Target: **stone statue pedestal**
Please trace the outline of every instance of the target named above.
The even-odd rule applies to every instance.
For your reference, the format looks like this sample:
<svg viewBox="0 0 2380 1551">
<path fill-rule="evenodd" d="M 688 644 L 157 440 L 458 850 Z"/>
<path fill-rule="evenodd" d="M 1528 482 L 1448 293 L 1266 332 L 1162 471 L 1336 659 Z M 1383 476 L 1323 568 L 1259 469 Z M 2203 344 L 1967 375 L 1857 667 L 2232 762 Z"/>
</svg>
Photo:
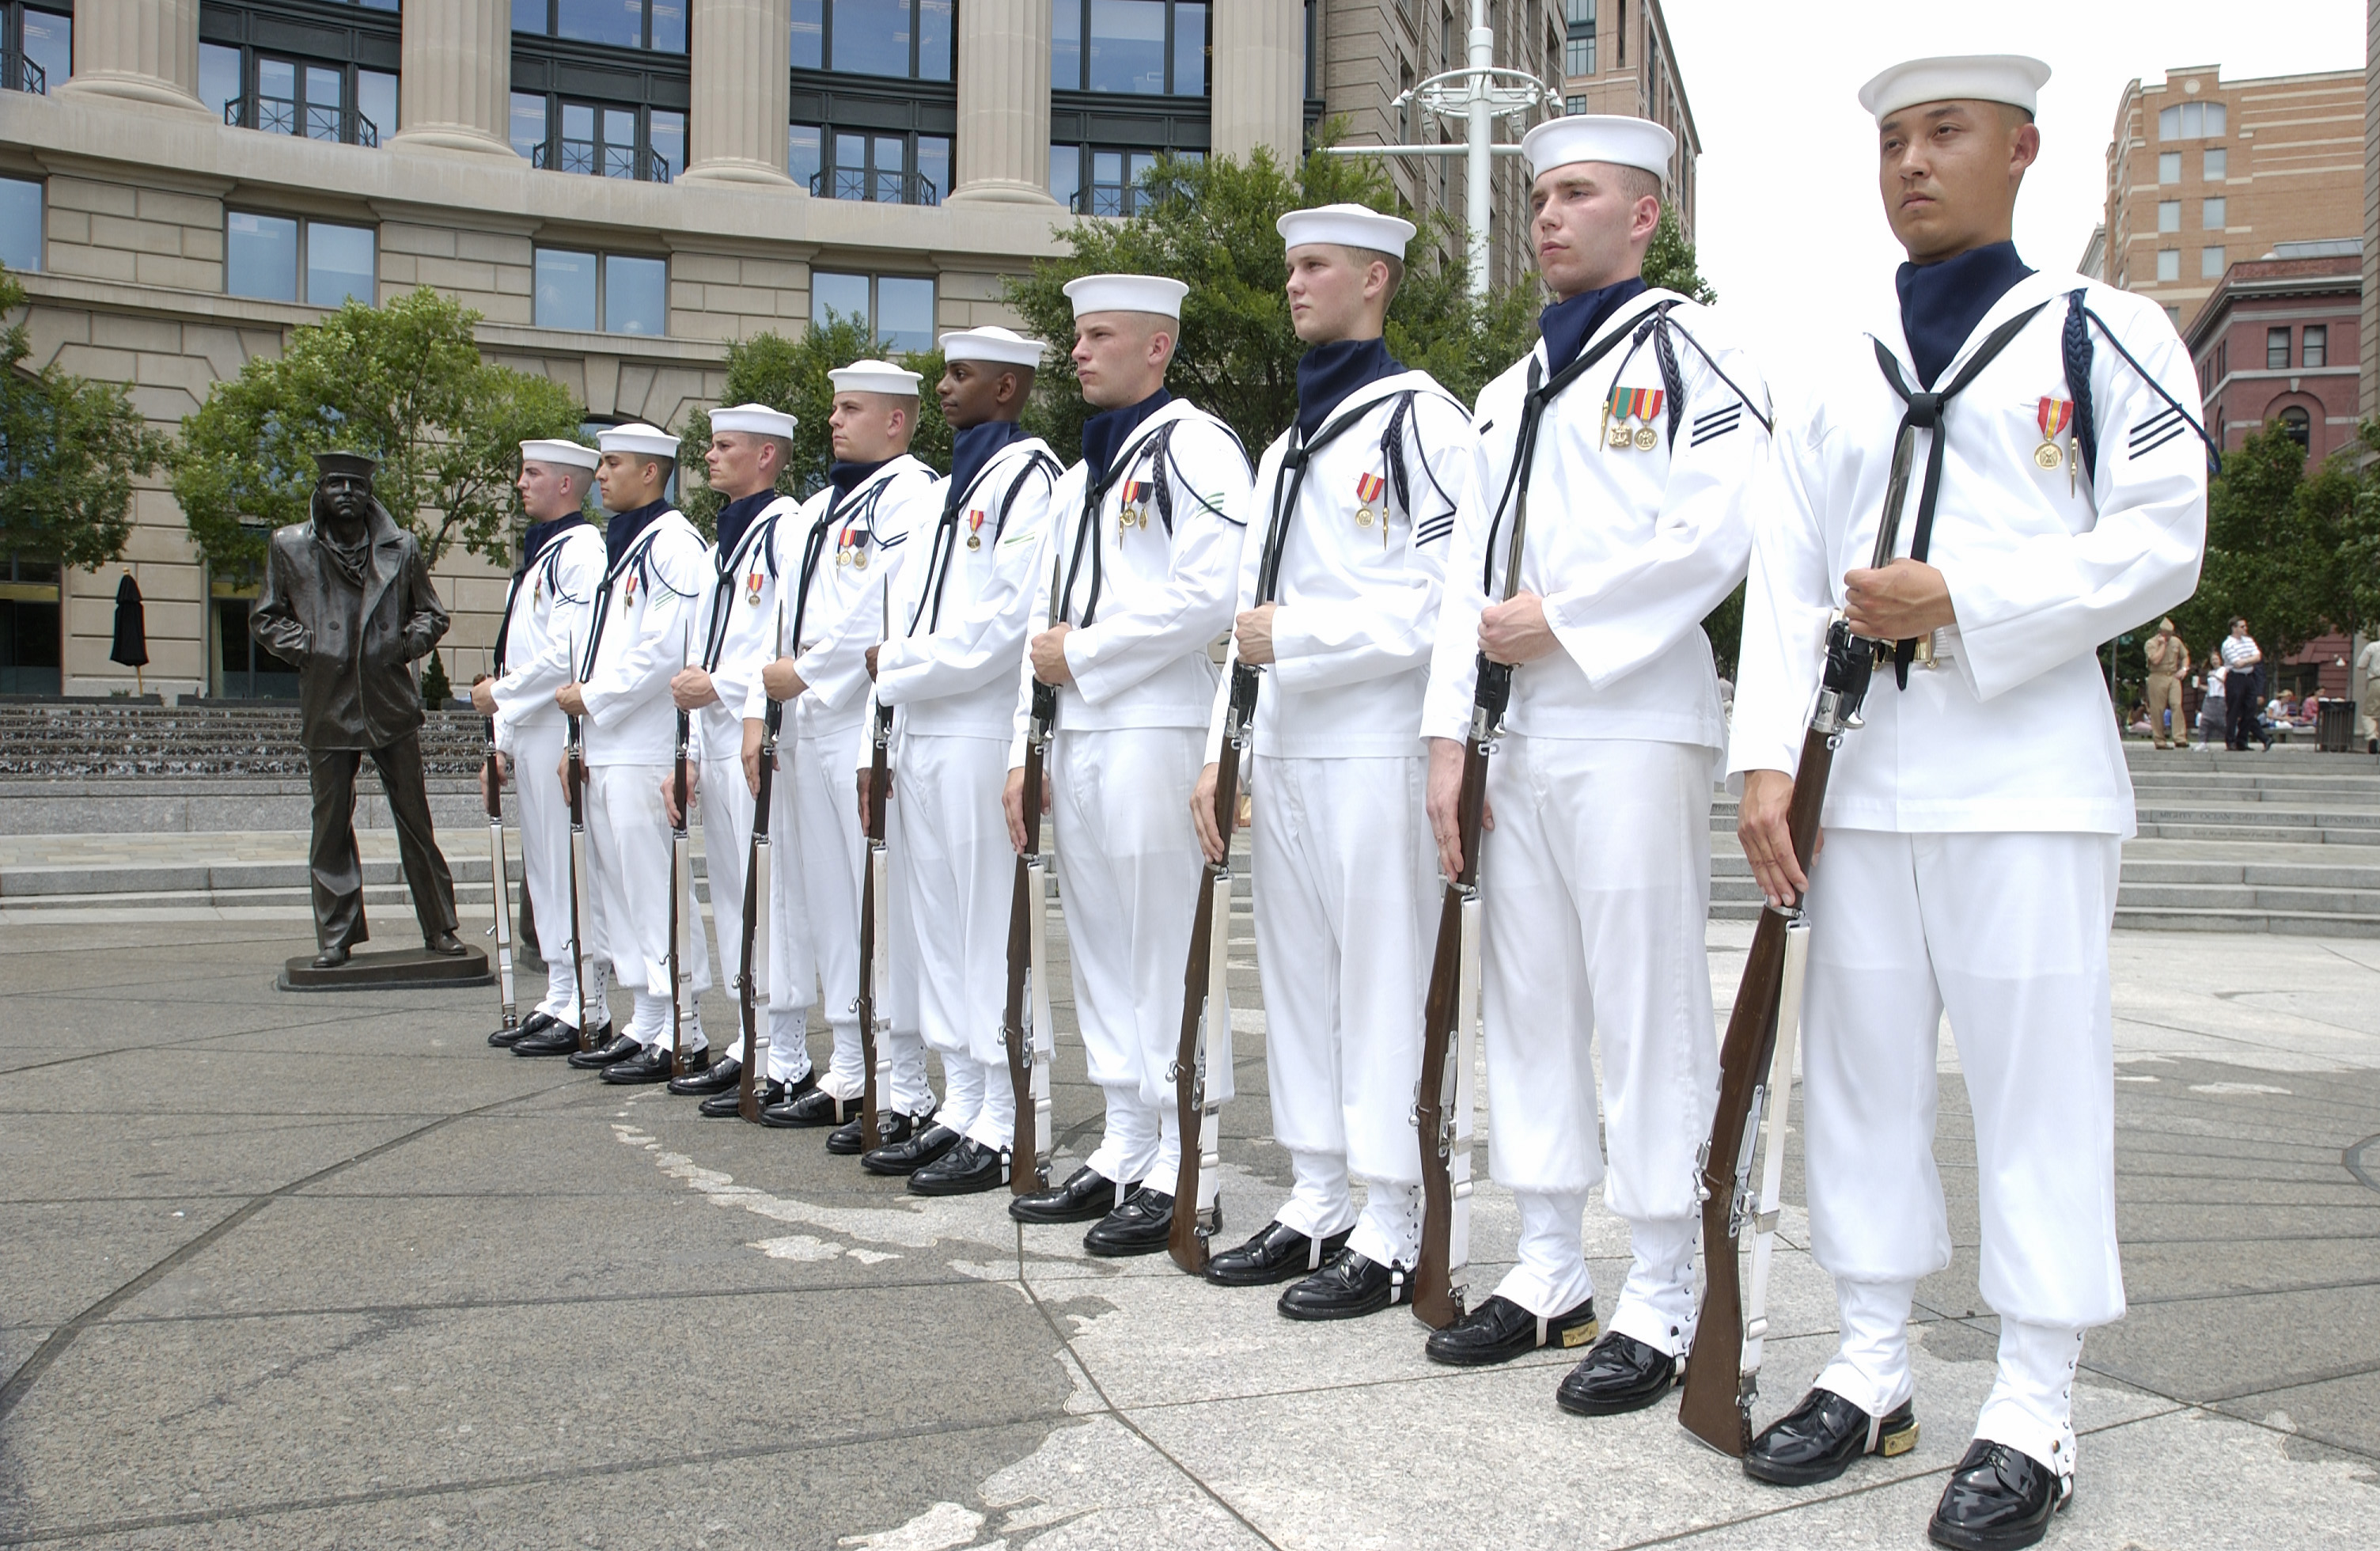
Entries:
<svg viewBox="0 0 2380 1551">
<path fill-rule="evenodd" d="M 317 968 L 310 954 L 289 958 L 275 986 L 285 991 L 333 991 L 445 988 L 491 986 L 494 978 L 485 951 L 468 943 L 463 956 L 435 954 L 419 948 L 375 952 L 358 951 L 336 968 Z"/>
</svg>

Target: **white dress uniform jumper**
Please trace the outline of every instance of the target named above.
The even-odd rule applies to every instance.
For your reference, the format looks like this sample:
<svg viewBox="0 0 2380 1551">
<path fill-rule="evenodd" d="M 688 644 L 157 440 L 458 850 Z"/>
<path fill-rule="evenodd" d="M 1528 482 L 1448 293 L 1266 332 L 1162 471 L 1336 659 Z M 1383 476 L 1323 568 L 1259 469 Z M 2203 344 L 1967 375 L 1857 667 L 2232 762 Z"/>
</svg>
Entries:
<svg viewBox="0 0 2380 1551">
<path fill-rule="evenodd" d="M 895 797 L 888 811 L 888 847 L 894 898 L 891 962 L 896 977 L 913 984 L 912 1024 L 894 1033 L 919 1036 L 941 1057 L 946 1082 L 938 1122 L 997 1154 L 1010 1147 L 1016 1118 L 1002 1031 L 1014 858 L 1001 806 L 1014 719 L 1014 669 L 1038 603 L 1038 567 L 1058 464 L 1045 443 L 1002 421 L 959 432 L 953 477 L 934 489 L 938 511 L 920 517 L 892 583 L 887 638 L 880 649 L 873 698 L 895 709 L 892 757 Z"/>
<path fill-rule="evenodd" d="M 510 763 L 517 798 L 525 878 L 547 971 L 547 988 L 535 1011 L 575 1027 L 578 1011 L 570 940 L 569 812 L 567 794 L 552 774 L 562 760 L 567 721 L 552 696 L 574 677 L 573 648 L 589 638 L 594 600 L 606 571 L 603 532 L 576 515 L 557 524 L 531 527 L 525 563 L 511 582 L 492 662 L 498 746 Z M 588 988 L 588 1005 L 599 1029 L 604 1022 L 600 973 Z"/>
<path fill-rule="evenodd" d="M 1222 421 L 1160 391 L 1138 406 L 1109 413 L 1130 424 L 1105 469 L 1095 472 L 1088 459 L 1067 471 L 1053 491 L 1040 583 L 1057 578 L 1071 681 L 1061 686 L 1048 774 L 1060 891 L 1066 913 L 1074 986 L 1091 1079 L 1106 1095 L 1105 1134 L 1087 1164 L 1104 1179 L 1172 1194 L 1181 1147 L 1171 1077 L 1201 854 L 1188 812 L 1218 679 L 1208 648 L 1229 626 L 1252 475 L 1243 448 Z M 1010 769 L 1022 768 L 1033 677 L 1028 660 L 1015 699 Z M 1229 1082 L 1210 1082 L 1209 1099 L 1229 1097 Z"/>
<path fill-rule="evenodd" d="M 864 1085 L 856 1004 L 859 980 L 858 924 L 864 850 L 852 773 L 861 764 L 868 695 L 864 653 L 882 636 L 884 586 L 920 501 L 930 501 L 937 478 L 923 462 L 905 454 L 878 465 L 837 464 L 827 485 L 774 527 L 767 555 L 783 590 L 786 637 L 763 656 L 793 655 L 807 689 L 787 709 L 773 790 L 772 843 L 789 849 L 771 870 L 776 918 L 771 981 L 771 1028 L 779 1027 L 780 1008 L 796 1013 L 809 1005 L 814 986 L 834 1043 L 832 1061 L 819 1086 L 839 1099 L 856 1100 Z M 920 1050 L 895 1062 L 896 1093 L 880 1100 L 913 1114 L 930 1105 Z M 771 1041 L 767 1075 L 771 1081 L 796 1083 L 809 1067 L 800 1040 Z M 761 719 L 768 697 L 756 676 L 743 711 L 747 719 Z"/>
<path fill-rule="evenodd" d="M 1583 1255 L 1582 1214 L 1593 1188 L 1630 1228 L 1634 1260 L 1605 1327 L 1675 1358 L 1692 1340 L 1691 1266 L 1698 1229 L 1694 1160 L 1716 1103 L 1717 1055 L 1706 944 L 1712 787 L 1725 735 L 1711 647 L 1699 624 L 1743 576 L 1754 519 L 1744 493 L 1767 450 L 1767 394 L 1757 369 L 1708 309 L 1632 279 L 1548 309 L 1545 342 L 1481 394 L 1478 467 L 1455 530 L 1423 727 L 1433 737 L 1463 739 L 1475 698 L 1480 612 L 1504 587 L 1500 538 L 1525 396 L 1577 357 L 1593 360 L 1542 412 L 1518 587 L 1539 597 L 1560 650 L 1515 669 L 1501 748 L 1489 766 L 1487 797 L 1494 826 L 1482 842 L 1483 1017 L 1490 1089 L 1492 1175 L 1516 1192 L 1523 1227 L 1517 1263 L 1496 1292 L 1543 1320 L 1582 1309 L 1594 1290 Z M 1599 1149 L 1594 1043 L 1602 1043 L 1601 1115 L 1610 1157 Z"/>
<path fill-rule="evenodd" d="M 2071 1479 L 2071 1385 L 2083 1331 L 2124 1312 L 2114 1216 L 2109 950 L 2120 840 L 2134 830 L 2133 795 L 2097 654 L 2100 643 L 2183 601 L 2194 589 L 2204 544 L 2207 465 L 2191 358 L 2155 304 L 2071 274 L 2030 273 L 2002 243 L 1903 274 L 1905 315 L 1888 314 L 1824 376 L 1808 423 L 1779 440 L 1752 573 L 1729 769 L 1792 770 L 1844 572 L 1870 563 L 1894 444 L 1905 418 L 1918 427 L 1926 503 L 1912 479 L 1901 550 L 1943 573 L 1958 621 L 1876 676 L 1859 728 L 1838 749 L 1806 903 L 1813 927 L 1803 1023 L 1807 1177 L 1815 1257 L 1837 1280 L 1843 1343 L 1816 1384 L 1881 1415 L 1912 1394 L 1905 1324 L 1918 1279 L 1949 1265 L 1951 1248 L 1933 1150 L 1937 1027 L 1947 1012 L 1973 1113 L 1981 1210 L 1980 1290 L 2002 1320 L 1998 1375 L 1975 1431 Z M 1952 398 L 1937 400 L 2008 329 L 2001 349 Z M 1928 286 L 1970 295 L 1969 308 L 1924 306 Z"/>
<path fill-rule="evenodd" d="M 1411 1112 L 1434 925 L 1436 859 L 1425 814 L 1426 748 L 1418 733 L 1450 538 L 1476 459 L 1468 412 L 1425 373 L 1402 370 L 1373 339 L 1318 345 L 1306 359 L 1331 372 L 1343 356 L 1355 373 L 1380 372 L 1301 421 L 1265 450 L 1257 471 L 1251 530 L 1240 561 L 1237 609 L 1257 607 L 1262 555 L 1270 524 L 1282 524 L 1268 684 L 1257 703 L 1247 782 L 1252 798 L 1251 869 L 1274 1137 L 1290 1154 L 1293 1190 L 1275 1220 L 1316 1242 L 1350 1232 L 1348 1246 L 1376 1265 L 1410 1268 L 1418 1250 L 1420 1160 Z M 1366 1186 L 1361 1219 L 1350 1195 L 1351 1176 Z M 1220 713 L 1210 733 L 1209 759 L 1223 732 Z"/>
<path fill-rule="evenodd" d="M 597 597 L 589 638 L 582 644 L 578 675 L 587 709 L 582 731 L 588 770 L 587 819 L 603 953 L 617 982 L 636 993 L 636 1012 L 627 1033 L 650 1049 L 671 1039 L 670 918 L 671 830 L 660 787 L 674 762 L 677 718 L 669 685 L 694 650 L 698 601 L 705 592 L 706 545 L 688 519 L 663 502 L 613 517 L 606 542 L 612 557 Z M 689 888 L 679 905 L 689 927 L 694 991 L 708 990 L 711 978 L 702 920 Z M 706 1046 L 698 1017 L 685 1036 L 688 1054 Z"/>
</svg>

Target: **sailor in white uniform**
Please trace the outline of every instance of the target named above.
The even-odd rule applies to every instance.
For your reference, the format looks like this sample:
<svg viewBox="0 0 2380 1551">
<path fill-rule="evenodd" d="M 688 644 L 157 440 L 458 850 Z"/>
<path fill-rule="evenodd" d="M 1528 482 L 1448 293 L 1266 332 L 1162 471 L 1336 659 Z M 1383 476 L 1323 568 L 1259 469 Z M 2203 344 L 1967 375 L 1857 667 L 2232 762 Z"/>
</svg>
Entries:
<svg viewBox="0 0 2380 1551">
<path fill-rule="evenodd" d="M 670 977 L 671 827 L 660 789 L 675 758 L 677 713 L 668 686 L 694 651 L 695 605 L 705 590 L 706 546 L 695 527 L 667 499 L 678 442 L 663 430 L 639 423 L 603 430 L 597 486 L 609 517 L 605 534 L 607 566 L 573 678 L 553 695 L 564 712 L 580 716 L 588 776 L 585 813 L 604 954 L 616 982 L 635 993 L 633 1023 L 610 1045 L 568 1058 L 574 1067 L 601 1070 L 606 1083 L 664 1083 L 673 1075 L 673 988 Z M 683 898 L 694 998 L 710 986 L 707 934 L 690 887 Z M 683 1034 L 688 1068 L 707 1066 L 710 1056 L 698 1012 Z"/>
<path fill-rule="evenodd" d="M 1767 454 L 1768 395 L 1760 373 L 1714 311 L 1641 279 L 1674 142 L 1667 129 L 1642 118 L 1578 115 L 1541 124 L 1525 138 L 1537 264 L 1559 301 L 1543 314 L 1541 345 L 1487 387 L 1477 405 L 1482 459 L 1455 535 L 1424 724 L 1432 741 L 1430 814 L 1449 877 L 1461 865 L 1454 810 L 1480 656 L 1516 665 L 1501 745 L 1489 764 L 1482 856 L 1483 1016 L 1491 1099 L 1490 1169 L 1516 1195 L 1522 1228 L 1516 1266 L 1466 1317 L 1427 1338 L 1428 1356 L 1456 1365 L 1502 1362 L 1536 1347 L 1585 1348 L 1598 1331 L 1581 1220 L 1594 1187 L 1629 1228 L 1633 1258 L 1603 1338 L 1558 1387 L 1557 1403 L 1577 1414 L 1607 1414 L 1652 1405 L 1675 1384 L 1693 1330 L 1692 1260 L 1700 1225 L 1694 1164 L 1716 1104 L 1717 1047 L 1706 949 L 1710 806 L 1725 736 L 1713 652 L 1700 624 L 1743 578 L 1751 539 L 1750 477 Z M 1507 549 L 1525 499 L 1525 544 L 1514 576 Z M 1514 445 L 1525 440 L 1536 450 L 1517 486 Z"/>
<path fill-rule="evenodd" d="M 808 1087 L 808 1053 L 799 1040 L 771 1044 L 768 1077 L 788 1085 L 790 1097 L 762 1110 L 763 1123 L 783 1127 L 834 1127 L 825 1145 L 837 1155 L 860 1154 L 859 1103 L 865 1084 L 856 1004 L 860 970 L 858 944 L 865 842 L 854 808 L 852 770 L 866 760 L 868 685 L 865 655 L 883 638 L 885 588 L 912 523 L 929 511 L 937 476 L 907 451 L 917 428 L 920 376 L 886 361 L 861 359 L 829 373 L 833 394 L 829 424 L 833 458 L 828 483 L 773 530 L 770 556 L 786 600 L 784 632 L 744 705 L 746 750 L 755 778 L 767 699 L 785 701 L 771 823 L 772 844 L 793 848 L 771 874 L 783 928 L 774 936 L 783 968 L 771 975 L 771 1008 L 807 1009 L 814 985 L 834 1045 L 828 1072 Z M 905 1141 L 934 1109 L 922 1049 L 897 980 L 875 991 L 894 1020 L 892 1093 L 879 1095 L 884 1141 Z"/>
<path fill-rule="evenodd" d="M 1820 379 L 1808 423 L 1779 438 L 1748 596 L 1730 767 L 1744 778 L 1740 831 L 1758 882 L 1773 903 L 1805 894 L 1812 933 L 1802 1025 L 1807 1179 L 1814 1256 L 1836 1279 L 1841 1345 L 1798 1406 L 1756 1438 L 1743 1466 L 1755 1478 L 1791 1485 L 1831 1479 L 1864 1452 L 1902 1452 L 1916 1436 L 1906 1322 L 1918 1281 L 1952 1258 L 1933 1144 L 1938 1029 L 1947 1012 L 1973 1112 L 1980 1210 L 1979 1287 L 2000 1321 L 1997 1380 L 1930 1524 L 1938 1544 L 1988 1549 L 2033 1545 L 2071 1492 L 2073 1384 L 2084 1331 L 2123 1314 L 2114 1204 L 2109 945 L 2121 838 L 2133 831 L 2134 802 L 2096 648 L 2191 596 L 2203 555 L 2207 467 L 2192 358 L 2155 303 L 2070 273 L 2031 272 L 2010 241 L 2015 196 L 2041 145 L 2032 111 L 2048 67 L 2026 57 L 1920 60 L 1883 72 L 1860 95 L 1878 123 L 1885 214 L 1907 252 L 1897 299 Z M 1863 724 L 1841 738 L 1822 812 L 1826 845 L 1803 877 L 1784 820 L 1830 618 L 1840 609 L 1855 636 L 1900 644 L 1866 692 Z M 1888 563 L 1875 567 L 1889 470 L 1904 435 L 1913 458 Z"/>
<path fill-rule="evenodd" d="M 1297 368 L 1297 419 L 1258 459 L 1249 537 L 1242 551 L 1232 661 L 1263 667 L 1246 779 L 1252 800 L 1251 866 L 1273 1132 L 1292 1160 L 1292 1197 L 1257 1235 L 1208 1261 L 1208 1280 L 1240 1287 L 1293 1280 L 1277 1305 L 1290 1318 L 1347 1319 L 1409 1301 L 1419 1237 L 1420 1155 L 1412 1113 L 1434 922 L 1437 858 L 1425 815 L 1426 749 L 1419 729 L 1450 538 L 1477 456 L 1468 409 L 1427 375 L 1390 358 L 1381 333 L 1415 226 L 1397 217 L 1342 203 L 1281 216 L 1291 322 L 1308 348 Z M 1224 854 L 1213 802 L 1232 670 L 1228 663 L 1193 815 L 1210 859 Z M 1351 1194 L 1351 1177 L 1366 1186 L 1360 1217 Z"/>
<path fill-rule="evenodd" d="M 908 1176 L 908 1190 L 922 1196 L 977 1194 L 1005 1184 L 1016 1111 L 1002 1027 L 1014 862 L 1002 809 L 1020 656 L 1046 594 L 1035 587 L 1052 486 L 1062 468 L 1046 443 L 1019 426 L 1045 346 L 1001 327 L 941 335 L 946 370 L 936 392 L 954 436 L 951 476 L 935 489 L 936 512 L 917 519 L 892 583 L 886 641 L 870 654 L 876 702 L 895 708 L 886 843 L 901 907 L 892 919 L 891 961 L 895 976 L 913 988 L 917 1033 L 941 1057 L 946 1084 L 935 1124 L 862 1157 L 870 1172 Z"/>
<path fill-rule="evenodd" d="M 589 636 L 592 607 L 606 567 L 603 536 L 583 515 L 601 454 L 572 440 L 522 442 L 517 490 L 529 523 L 523 539 L 523 563 L 511 581 L 488 676 L 472 685 L 474 709 L 495 719 L 500 769 L 516 785 L 525 878 L 547 972 L 546 993 L 516 1029 L 491 1035 L 490 1041 L 524 1056 L 566 1055 L 579 1048 L 580 1005 L 570 939 L 569 806 L 565 789 L 544 777 L 563 757 L 567 724 L 552 693 L 573 676 L 572 648 Z M 585 1008 L 599 1031 L 609 1023 L 600 959 L 589 956 Z"/>
<path fill-rule="evenodd" d="M 1012 1200 L 1010 1213 L 1026 1222 L 1096 1221 L 1084 1241 L 1092 1254 L 1137 1255 L 1166 1247 L 1180 1153 L 1172 1062 L 1201 859 L 1187 807 L 1198 773 L 1218 673 L 1207 648 L 1229 627 L 1252 474 L 1243 447 L 1221 420 L 1171 395 L 1164 387 L 1187 285 L 1163 277 L 1108 274 L 1068 282 L 1077 333 L 1073 357 L 1086 399 L 1099 410 L 1083 430 L 1084 458 L 1057 485 L 1038 587 L 1056 588 L 1058 616 L 1032 637 L 1017 697 L 1006 804 L 1013 845 L 1023 849 L 1022 769 L 1033 681 L 1060 686 L 1046 782 L 1078 1012 L 1091 1079 L 1105 1094 L 1105 1133 L 1082 1168 L 1059 1187 Z"/>
<path fill-rule="evenodd" d="M 699 1112 L 713 1119 L 736 1116 L 743 1072 L 739 987 L 748 968 L 769 1046 L 803 1046 L 803 1009 L 769 999 L 772 912 L 763 901 L 752 939 L 752 964 L 744 964 L 746 874 L 753 831 L 755 794 L 744 769 L 744 711 L 761 668 L 772 657 L 782 606 L 778 576 L 771 566 L 772 530 L 795 516 L 798 503 L 776 489 L 794 455 L 795 417 L 764 405 L 747 404 L 713 410 L 705 466 L 710 488 L 722 497 L 705 596 L 698 610 L 698 658 L 671 682 L 674 701 L 691 712 L 698 760 L 696 776 L 722 986 L 739 990 L 739 1022 L 728 1058 L 671 1082 L 671 1093 L 704 1097 Z M 772 1078 L 758 1086 L 763 1107 L 786 1100 L 788 1083 Z M 795 1087 L 810 1082 L 806 1059 L 796 1063 Z M 674 797 L 671 782 L 664 778 L 664 806 Z"/>
</svg>

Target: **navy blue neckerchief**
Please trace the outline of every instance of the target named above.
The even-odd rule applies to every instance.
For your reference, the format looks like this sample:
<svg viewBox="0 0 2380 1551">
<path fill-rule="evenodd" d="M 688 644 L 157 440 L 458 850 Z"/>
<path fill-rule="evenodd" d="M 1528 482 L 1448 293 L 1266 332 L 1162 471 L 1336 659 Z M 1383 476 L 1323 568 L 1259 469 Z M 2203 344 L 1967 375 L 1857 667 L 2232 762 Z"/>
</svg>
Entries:
<svg viewBox="0 0 2380 1551">
<path fill-rule="evenodd" d="M 615 570 L 638 536 L 669 507 L 666 498 L 632 510 L 613 515 L 608 521 L 605 532 L 607 557 L 607 570 Z"/>
<path fill-rule="evenodd" d="M 492 672 L 498 678 L 504 674 L 509 628 L 520 582 L 534 569 L 552 541 L 569 529 L 586 523 L 583 512 L 574 512 L 563 517 L 530 525 L 524 534 L 522 563 L 512 576 L 503 616 L 492 657 Z"/>
<path fill-rule="evenodd" d="M 1154 394 L 1132 406 L 1104 412 L 1087 420 L 1082 432 L 1083 454 L 1089 467 L 1088 486 L 1097 487 L 1104 481 L 1115 457 L 1129 438 L 1148 419 L 1172 400 L 1170 392 L 1161 386 Z"/>
<path fill-rule="evenodd" d="M 737 555 L 756 518 L 778 497 L 774 489 L 768 489 L 733 500 L 721 508 L 718 516 L 718 539 L 712 555 L 716 575 L 705 631 L 706 646 L 701 664 L 706 672 L 715 672 L 725 644 L 728 620 L 732 617 L 732 599 L 737 586 Z M 764 549 L 768 543 L 765 533 L 758 542 Z M 773 576 L 773 555 L 770 555 L 770 568 Z"/>
<path fill-rule="evenodd" d="M 1573 295 L 1545 309 L 1540 314 L 1540 330 L 1547 355 L 1546 375 L 1548 379 L 1560 373 L 1575 359 L 1599 327 L 1620 308 L 1649 288 L 1639 274 L 1600 288 Z"/>
<path fill-rule="evenodd" d="M 1026 434 L 1019 423 L 1012 420 L 990 420 L 958 430 L 953 438 L 953 459 L 944 510 L 946 517 L 959 510 L 978 478 L 999 452 Z"/>
<path fill-rule="evenodd" d="M 725 573 L 749 525 L 777 497 L 774 489 L 765 489 L 760 491 L 727 502 L 718 512 L 715 560 L 722 575 Z"/>
<path fill-rule="evenodd" d="M 1922 388 L 1930 390 L 1993 306 L 2014 285 L 2034 273 L 2019 257 L 2012 241 L 1986 245 L 1931 264 L 1902 263 L 1895 275 L 1903 333 Z"/>
<path fill-rule="evenodd" d="M 1314 346 L 1304 354 L 1295 370 L 1298 406 L 1295 421 L 1301 439 L 1309 444 L 1335 408 L 1351 394 L 1375 382 L 1402 374 L 1406 369 L 1389 355 L 1383 339 L 1378 338 L 1335 341 Z"/>
</svg>

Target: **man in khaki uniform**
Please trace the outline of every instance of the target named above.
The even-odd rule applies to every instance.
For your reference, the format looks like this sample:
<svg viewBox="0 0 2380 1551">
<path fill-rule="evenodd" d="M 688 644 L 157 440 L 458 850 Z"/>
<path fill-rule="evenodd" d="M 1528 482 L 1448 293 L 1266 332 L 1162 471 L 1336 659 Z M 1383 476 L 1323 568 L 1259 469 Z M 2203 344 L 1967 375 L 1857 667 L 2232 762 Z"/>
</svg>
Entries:
<svg viewBox="0 0 2380 1551">
<path fill-rule="evenodd" d="M 2180 686 L 2191 671 L 2192 659 L 2185 643 L 2179 637 L 2174 622 L 2168 617 L 2161 620 L 2157 631 L 2144 646 L 2148 673 L 2146 695 L 2149 722 L 2156 749 L 2177 745 L 2187 748 L 2190 741 Z M 2164 718 L 2170 708 L 2172 730 L 2169 740 Z"/>
</svg>

